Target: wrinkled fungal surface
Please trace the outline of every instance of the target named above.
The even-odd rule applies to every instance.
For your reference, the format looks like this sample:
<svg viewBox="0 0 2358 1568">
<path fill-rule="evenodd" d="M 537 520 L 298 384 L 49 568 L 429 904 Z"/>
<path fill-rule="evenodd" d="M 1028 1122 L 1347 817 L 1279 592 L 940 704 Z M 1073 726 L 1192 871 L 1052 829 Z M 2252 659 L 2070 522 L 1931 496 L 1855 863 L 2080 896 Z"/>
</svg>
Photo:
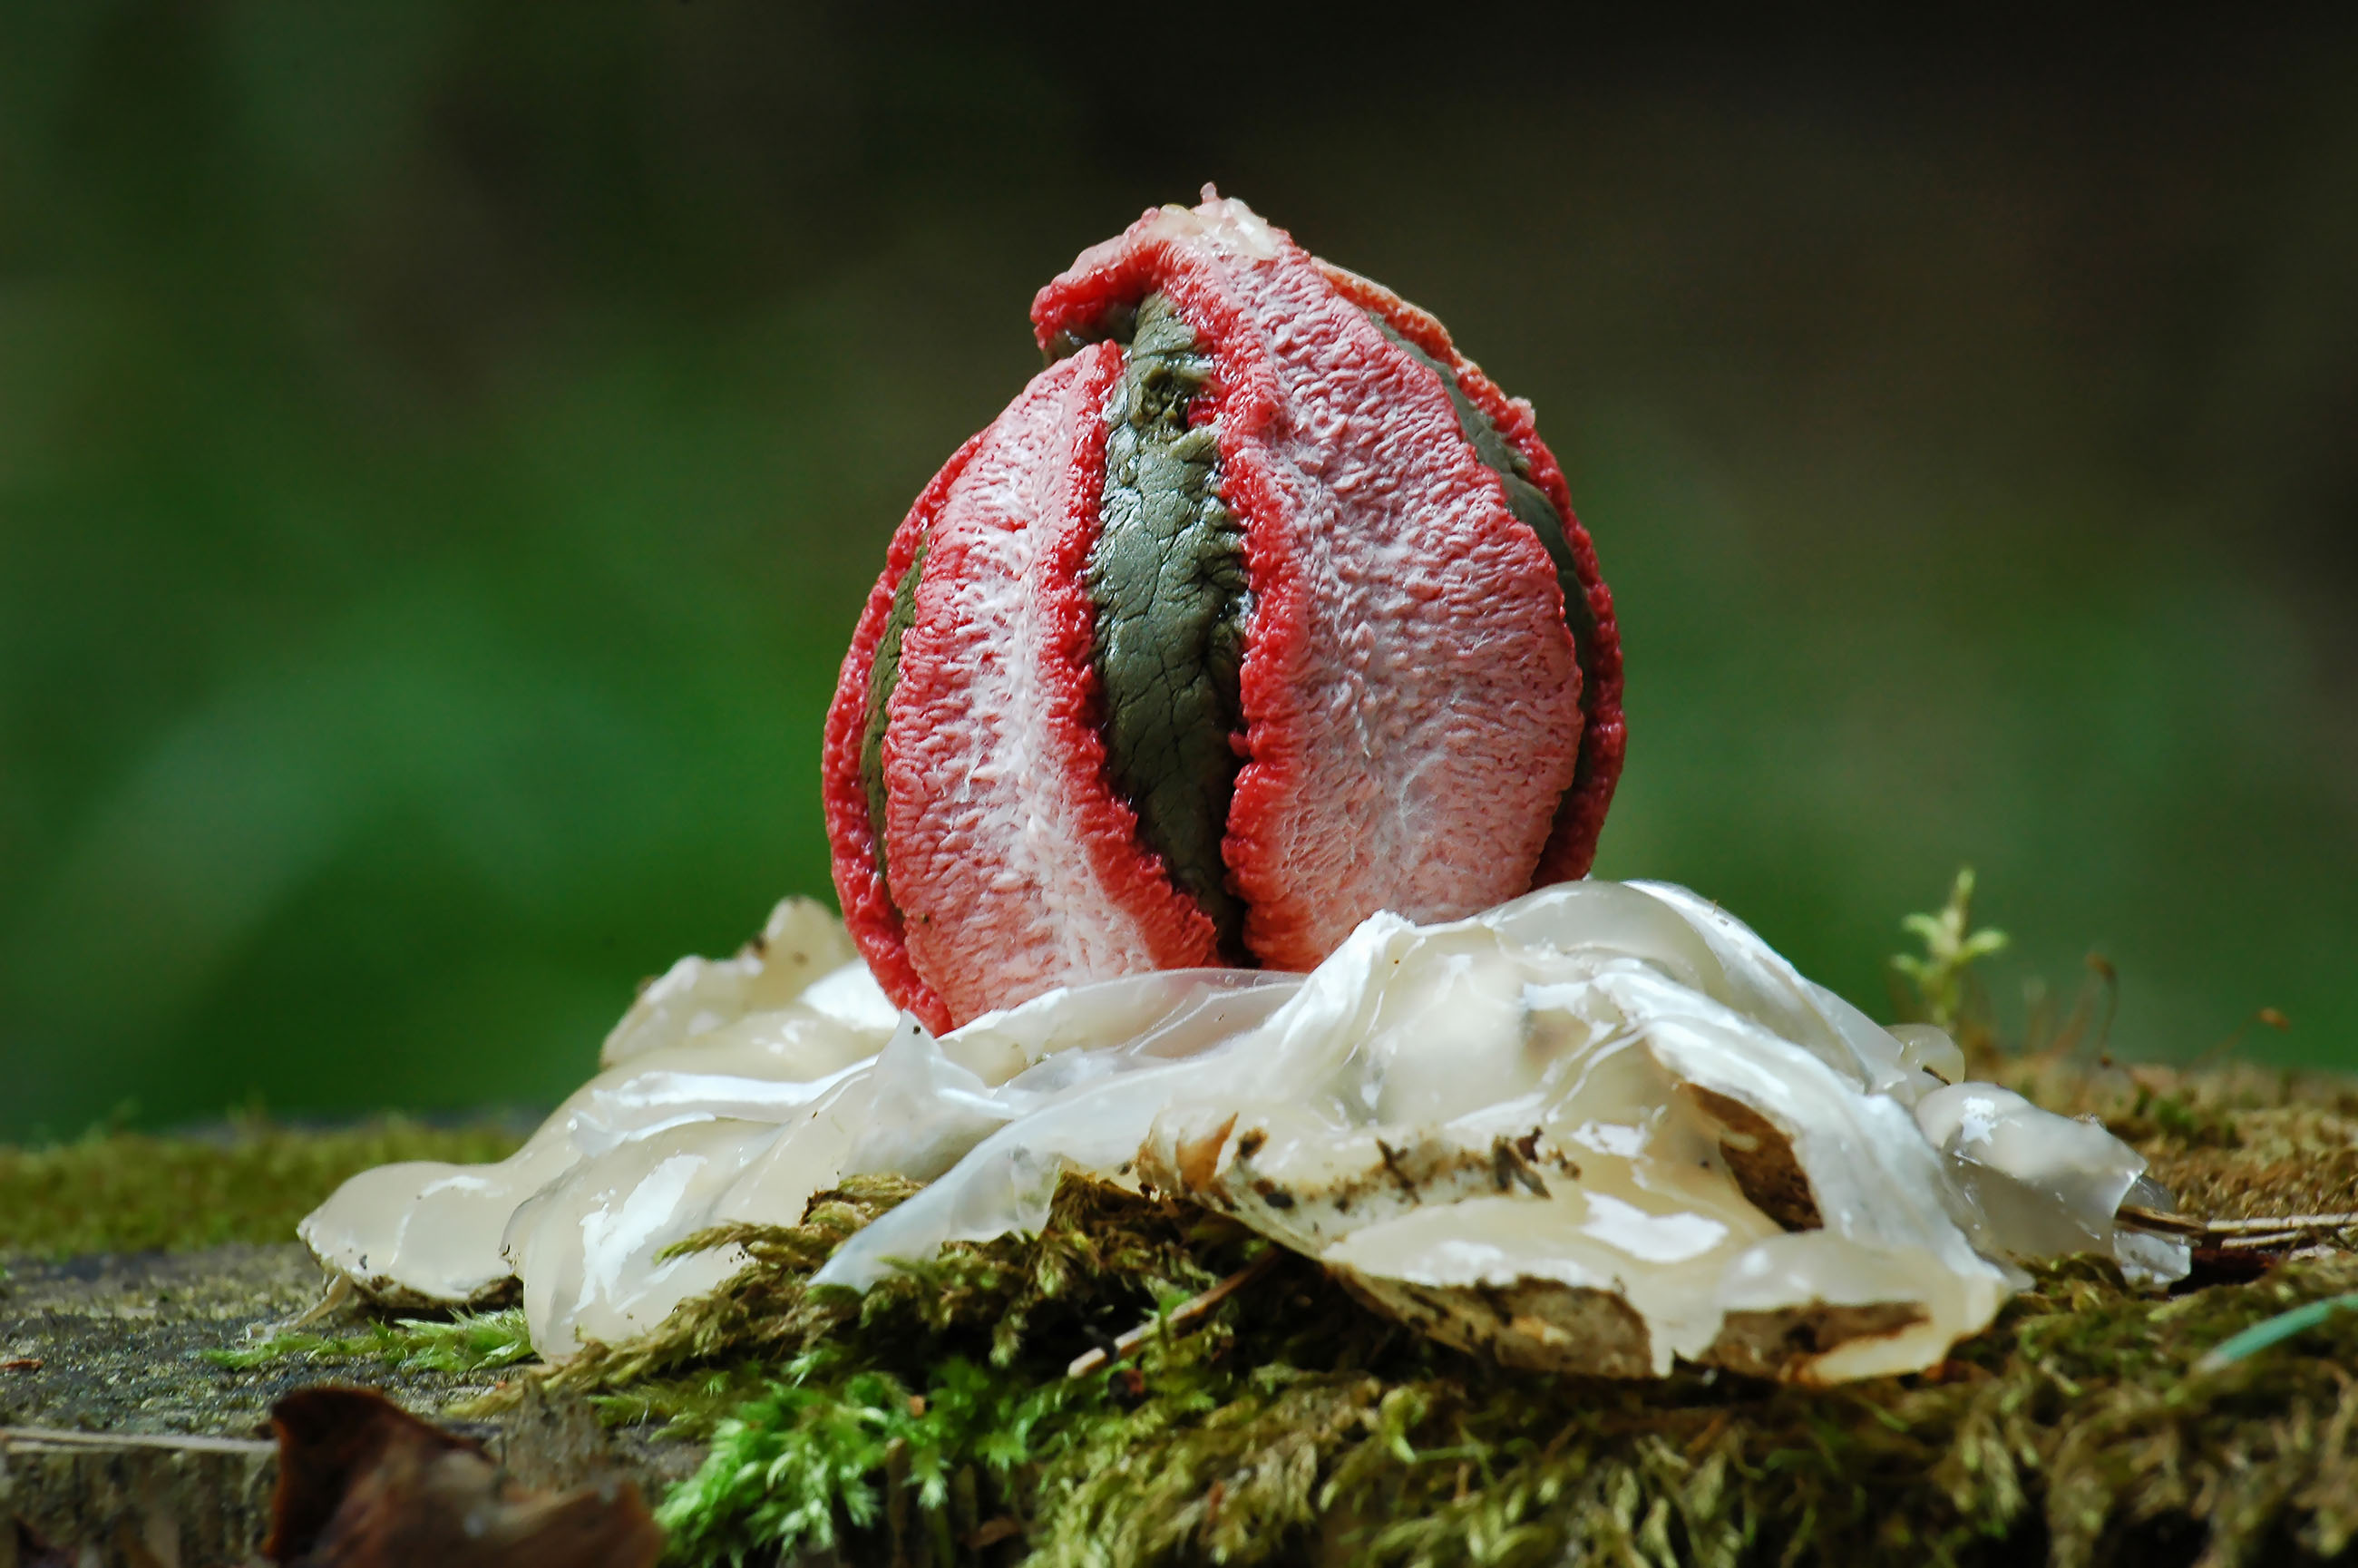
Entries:
<svg viewBox="0 0 2358 1568">
<path fill-rule="evenodd" d="M 1443 1341 L 1512 1367 L 1650 1378 L 1682 1360 L 1798 1381 L 1832 1381 L 1927 1368 L 1987 1323 L 2030 1261 L 2070 1252 L 2109 1252 L 2129 1277 L 2157 1283 L 2187 1271 L 2181 1243 L 2115 1227 L 2123 1201 L 2167 1204 L 2136 1153 L 2097 1126 L 2047 1113 L 1997 1087 L 1960 1082 L 1957 1048 L 1935 1029 L 1885 1030 L 1796 972 L 1742 924 L 1682 888 L 1585 881 L 1544 889 L 1456 922 L 1372 915 L 1309 976 L 1217 968 L 1160 972 L 1057 989 L 939 1037 L 892 1006 L 857 961 L 812 978 L 839 934 L 807 903 L 783 904 L 763 943 L 719 964 L 687 959 L 644 994 L 608 1042 L 605 1068 L 509 1161 L 490 1167 L 390 1166 L 352 1180 L 303 1225 L 319 1257 L 375 1296 L 406 1301 L 474 1301 L 519 1279 L 534 1343 L 552 1360 L 645 1330 L 742 1263 L 729 1248 L 665 1256 L 673 1242 L 721 1223 L 795 1224 L 810 1196 L 852 1175 L 898 1173 L 930 1184 L 838 1250 L 816 1281 L 864 1287 L 948 1242 L 1037 1228 L 1064 1172 L 1184 1195 L 1319 1262 L 1366 1303 Z"/>
<path fill-rule="evenodd" d="M 1424 311 L 1307 253 L 1245 206 L 1208 193 L 1197 208 L 1162 208 L 1078 258 L 1034 300 L 1034 332 L 1052 362 L 936 476 L 897 532 L 847 654 L 826 734 L 826 788 L 834 875 L 850 930 L 887 996 L 938 1033 L 1058 987 L 1210 964 L 1308 970 L 1379 909 L 1424 922 L 1454 919 L 1587 871 L 1624 753 L 1620 657 L 1610 594 L 1529 406 L 1502 395 Z"/>
<path fill-rule="evenodd" d="M 1229 739 L 1243 729 L 1239 680 L 1249 594 L 1242 534 L 1218 496 L 1217 426 L 1190 424 L 1189 412 L 1211 371 L 1192 330 L 1163 295 L 1154 294 L 1141 304 L 1125 350 L 1123 374 L 1106 414 L 1109 428 L 1099 533 L 1086 568 L 1096 631 L 1093 666 L 1103 693 L 1108 762 L 1115 788 L 1137 813 L 1140 840 L 1162 859 L 1174 883 L 1212 919 L 1223 955 L 1239 955 L 1242 906 L 1227 889 L 1221 847 L 1238 759 Z"/>
</svg>

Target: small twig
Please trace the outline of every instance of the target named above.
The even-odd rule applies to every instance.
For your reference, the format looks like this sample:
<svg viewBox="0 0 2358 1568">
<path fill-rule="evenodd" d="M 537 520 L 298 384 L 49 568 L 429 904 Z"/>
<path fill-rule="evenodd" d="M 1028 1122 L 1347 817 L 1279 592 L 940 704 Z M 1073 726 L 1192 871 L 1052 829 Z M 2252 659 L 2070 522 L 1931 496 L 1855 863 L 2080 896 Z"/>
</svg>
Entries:
<svg viewBox="0 0 2358 1568">
<path fill-rule="evenodd" d="M 2358 1212 L 2322 1215 L 2267 1217 L 2239 1220 L 2216 1220 L 2208 1222 L 2208 1229 L 2214 1234 L 2240 1234 L 2278 1230 L 2299 1231 L 2335 1230 L 2358 1227 Z"/>
<path fill-rule="evenodd" d="M 1069 1363 L 1067 1378 L 1083 1378 L 1102 1369 L 1115 1360 L 1128 1356 L 1161 1329 L 1179 1330 L 1205 1317 L 1228 1298 L 1269 1271 L 1282 1255 L 1282 1249 L 1272 1245 L 1244 1269 L 1226 1278 L 1163 1315 L 1134 1327 L 1113 1340 L 1110 1352 L 1105 1346 L 1093 1347 Z"/>
<path fill-rule="evenodd" d="M 2210 1222 L 2197 1217 L 2152 1209 L 2138 1205 L 2124 1204 L 2117 1209 L 2116 1219 L 2134 1227 L 2170 1235 L 2191 1237 L 2207 1235 Z"/>
<path fill-rule="evenodd" d="M 2293 1230 L 2254 1235 L 2246 1234 L 2228 1237 L 2218 1243 L 2220 1250 L 2244 1250 L 2263 1251 L 2287 1246 L 2299 1239 L 2306 1232 Z"/>
<path fill-rule="evenodd" d="M 2246 1237 L 2289 1238 L 2318 1231 L 2333 1231 L 2358 1227 L 2358 1212 L 2315 1215 L 2277 1216 L 2241 1219 L 2208 1219 L 2156 1210 L 2135 1205 L 2123 1205 L 2118 1211 L 2118 1219 L 2137 1228 L 2180 1236 L 2208 1238 Z M 2251 1240 L 2241 1245 L 2257 1245 Z"/>
<path fill-rule="evenodd" d="M 212 1453 L 257 1456 L 276 1453 L 276 1442 L 270 1440 L 248 1440 L 200 1435 L 121 1433 L 26 1426 L 0 1428 L 0 1456 L 15 1449 L 117 1450 L 126 1448 L 189 1453 Z"/>
</svg>

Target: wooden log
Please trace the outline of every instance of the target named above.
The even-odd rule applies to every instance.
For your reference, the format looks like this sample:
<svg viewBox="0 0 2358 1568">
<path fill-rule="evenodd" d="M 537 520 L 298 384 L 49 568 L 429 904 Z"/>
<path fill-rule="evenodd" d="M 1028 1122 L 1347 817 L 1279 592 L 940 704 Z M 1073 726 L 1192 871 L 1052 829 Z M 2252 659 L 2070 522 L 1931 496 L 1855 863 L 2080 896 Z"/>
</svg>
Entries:
<svg viewBox="0 0 2358 1568">
<path fill-rule="evenodd" d="M 0 1568 L 32 1568 L 27 1549 L 38 1543 L 79 1568 L 204 1568 L 256 1562 L 278 1467 L 266 1426 L 270 1404 L 299 1387 L 326 1382 L 379 1388 L 413 1412 L 484 1441 L 504 1467 L 529 1487 L 562 1490 L 607 1471 L 633 1477 L 651 1499 L 701 1460 L 702 1446 L 607 1433 L 583 1400 L 529 1396 L 497 1422 L 451 1419 L 449 1406 L 486 1392 L 513 1368 L 468 1374 L 398 1369 L 375 1359 L 322 1363 L 292 1357 L 247 1369 L 218 1367 L 202 1353 L 245 1344 L 249 1329 L 290 1318 L 319 1297 L 320 1274 L 302 1247 L 239 1245 L 183 1253 L 103 1254 L 60 1260 L 11 1258 L 0 1281 Z M 319 1325 L 330 1335 L 355 1325 Z"/>
</svg>

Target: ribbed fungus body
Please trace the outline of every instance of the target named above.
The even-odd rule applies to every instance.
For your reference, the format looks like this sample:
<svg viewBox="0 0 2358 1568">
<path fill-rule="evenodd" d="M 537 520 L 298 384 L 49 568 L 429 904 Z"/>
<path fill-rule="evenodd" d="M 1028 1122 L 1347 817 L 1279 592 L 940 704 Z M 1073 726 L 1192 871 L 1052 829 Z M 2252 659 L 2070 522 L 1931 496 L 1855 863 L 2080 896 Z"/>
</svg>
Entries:
<svg viewBox="0 0 2358 1568">
<path fill-rule="evenodd" d="M 1241 203 L 1209 196 L 1198 208 L 1162 208 L 1079 258 L 1034 301 L 1033 326 L 1051 362 L 995 422 L 952 459 L 903 522 L 855 633 L 827 728 L 827 789 L 835 877 L 851 930 L 889 996 L 940 1031 L 1058 986 L 1209 964 L 1310 969 L 1379 908 L 1427 921 L 1459 917 L 1588 870 L 1624 750 L 1617 629 L 1593 549 L 1527 406 L 1505 397 L 1429 316 L 1367 280 L 1313 257 Z"/>
</svg>

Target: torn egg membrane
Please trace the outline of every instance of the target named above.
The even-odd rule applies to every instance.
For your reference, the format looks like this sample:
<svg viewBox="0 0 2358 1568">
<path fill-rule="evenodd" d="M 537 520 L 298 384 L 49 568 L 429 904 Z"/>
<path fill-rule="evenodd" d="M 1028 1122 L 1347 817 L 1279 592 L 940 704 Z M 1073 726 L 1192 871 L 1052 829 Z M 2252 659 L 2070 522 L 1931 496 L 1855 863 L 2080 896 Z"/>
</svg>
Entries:
<svg viewBox="0 0 2358 1568">
<path fill-rule="evenodd" d="M 514 1273 L 503 1251 L 503 1237 L 520 1206 L 587 1162 L 682 1128 L 716 1123 L 770 1129 L 814 1110 L 848 1070 L 876 1055 L 899 1019 L 857 963 L 842 968 L 849 946 L 835 918 L 808 899 L 781 903 L 759 938 L 730 960 L 684 959 L 645 989 L 610 1036 L 600 1058 L 606 1069 L 566 1099 L 514 1155 L 487 1166 L 416 1162 L 381 1166 L 352 1178 L 301 1223 L 297 1232 L 323 1263 L 382 1302 L 404 1305 L 479 1303 L 511 1288 Z"/>
<path fill-rule="evenodd" d="M 938 1042 L 905 1014 L 877 1054 L 816 1079 L 712 1085 L 704 1102 L 710 1114 L 627 1128 L 583 1147 L 584 1159 L 516 1206 L 501 1236 L 501 1254 L 523 1282 L 523 1307 L 535 1347 L 557 1361 L 590 1341 L 618 1342 L 654 1328 L 680 1303 L 716 1289 L 748 1261 L 741 1249 L 728 1246 L 666 1257 L 673 1245 L 703 1229 L 735 1224 L 790 1225 L 802 1220 L 810 1197 L 851 1175 L 892 1173 L 925 1182 L 942 1175 L 987 1135 L 1087 1085 L 1156 1068 L 1168 1054 L 1188 1058 L 1243 1037 L 1298 988 L 1297 977 L 1201 969 L 1135 976 L 1087 987 L 1086 995 L 1055 990 L 1018 1009 L 986 1015 Z"/>
<path fill-rule="evenodd" d="M 947 1243 L 1039 1226 L 1059 1172 L 1073 1169 L 1189 1196 L 1318 1261 L 1369 1304 L 1438 1338 L 1520 1367 L 1624 1377 L 1660 1376 L 1678 1359 L 1819 1383 L 1924 1368 L 1984 1325 L 2023 1277 L 2017 1263 L 2068 1251 L 2111 1250 L 2130 1275 L 2154 1281 L 2187 1271 L 2181 1243 L 2115 1230 L 2113 1215 L 2143 1179 L 2141 1159 L 2099 1127 L 2050 1114 L 1988 1085 L 1957 1085 L 1963 1058 L 1938 1030 L 1887 1031 L 1800 975 L 1745 925 L 1682 888 L 1590 881 L 1550 887 L 1464 921 L 1421 927 L 1389 913 L 1371 917 L 1250 1035 L 1120 1076 L 1078 1078 L 997 1129 L 930 1187 L 847 1242 L 815 1279 L 861 1287 Z"/>
<path fill-rule="evenodd" d="M 1300 986 L 1300 977 L 1229 970 L 1163 972 L 1114 980 L 985 1016 L 939 1043 L 893 1009 L 857 961 L 811 978 L 810 955 L 849 951 L 839 922 L 806 901 L 788 901 L 758 942 L 730 960 L 684 959 L 642 994 L 600 1054 L 607 1069 L 571 1096 L 509 1160 L 480 1167 L 410 1162 L 354 1176 L 298 1227 L 319 1261 L 376 1300 L 399 1306 L 478 1304 L 505 1294 L 519 1279 L 530 1339 L 546 1358 L 561 1362 L 589 1341 L 618 1342 L 654 1327 L 680 1302 L 719 1287 L 746 1261 L 733 1247 L 665 1257 L 673 1244 L 715 1225 L 797 1223 L 811 1195 L 854 1173 L 893 1172 L 928 1180 L 999 1127 L 1080 1086 L 1243 1039 Z"/>
<path fill-rule="evenodd" d="M 895 1012 L 871 986 L 859 983 L 865 971 L 852 963 L 857 952 L 841 921 L 824 906 L 808 898 L 791 897 L 776 905 L 760 935 L 729 959 L 714 960 L 693 956 L 681 957 L 665 974 L 646 983 L 600 1047 L 600 1066 L 609 1069 L 644 1053 L 658 1050 L 794 1001 L 824 977 L 837 977 L 815 1001 L 826 1012 L 831 996 L 848 1006 L 852 1016 L 872 1026 L 892 1027 Z"/>
<path fill-rule="evenodd" d="M 841 1248 L 817 1279 L 860 1286 L 951 1241 L 1038 1227 L 1063 1172 L 1186 1194 L 1319 1260 L 1379 1311 L 1510 1364 L 1625 1376 L 1659 1375 L 1679 1357 L 1768 1375 L 1825 1380 L 1924 1367 L 1986 1322 L 2028 1259 L 2109 1249 L 2134 1278 L 2182 1276 L 2183 1245 L 2113 1228 L 2124 1197 L 2167 1208 L 2135 1154 L 2098 1128 L 2051 1115 L 1993 1086 L 1962 1084 L 1957 1049 L 1936 1029 L 1883 1030 L 1799 975 L 1745 926 L 1680 888 L 1588 881 L 1546 889 L 1469 920 L 1424 927 L 1379 914 L 1310 977 L 1225 969 L 1164 972 L 1053 991 L 937 1039 L 892 1010 L 858 963 L 820 972 L 842 939 L 831 915 L 795 901 L 735 958 L 684 961 L 645 991 L 606 1043 L 605 1066 L 508 1161 L 488 1166 L 393 1165 L 353 1178 L 300 1231 L 323 1262 L 384 1302 L 478 1303 L 521 1282 L 531 1338 L 551 1361 L 653 1328 L 679 1303 L 719 1286 L 745 1260 L 730 1247 L 667 1257 L 675 1244 L 714 1225 L 796 1223 L 812 1195 L 856 1173 L 896 1173 L 933 1184 Z"/>
</svg>

